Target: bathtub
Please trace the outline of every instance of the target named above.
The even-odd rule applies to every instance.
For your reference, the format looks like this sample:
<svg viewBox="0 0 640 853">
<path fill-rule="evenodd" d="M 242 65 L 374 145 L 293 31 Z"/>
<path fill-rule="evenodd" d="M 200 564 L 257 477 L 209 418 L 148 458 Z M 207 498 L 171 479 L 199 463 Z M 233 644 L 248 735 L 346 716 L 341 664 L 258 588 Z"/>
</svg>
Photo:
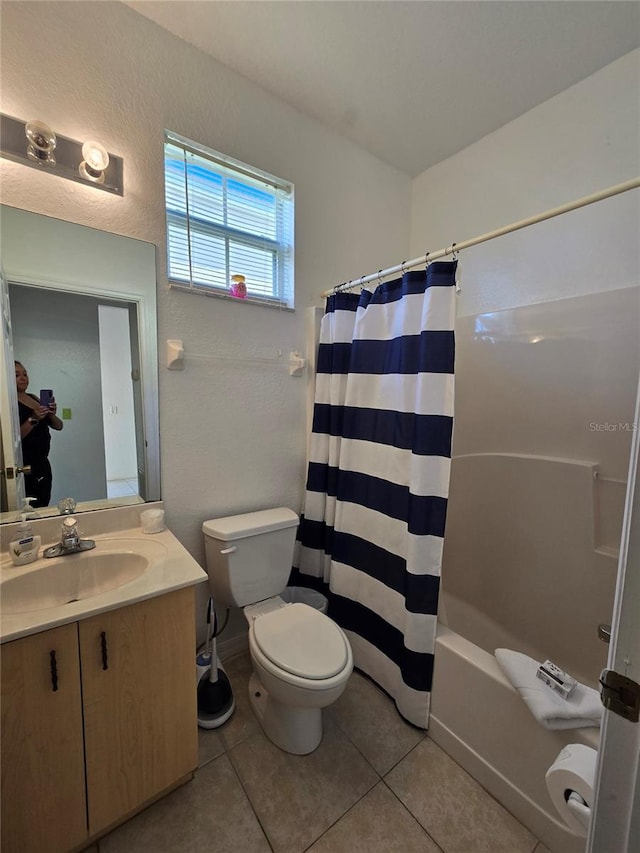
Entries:
<svg viewBox="0 0 640 853">
<path fill-rule="evenodd" d="M 497 665 L 494 656 L 442 624 L 438 629 L 429 732 L 430 737 L 464 768 L 509 811 L 554 853 L 584 853 L 586 839 L 575 836 L 562 822 L 548 796 L 544 779 L 545 773 L 563 747 L 569 743 L 582 743 L 598 748 L 599 729 L 587 728 L 565 731 L 548 731 L 537 723 Z"/>
<path fill-rule="evenodd" d="M 549 798 L 545 782 L 546 771 L 566 744 L 579 743 L 598 749 L 599 729 L 593 727 L 550 732 L 538 723 L 500 669 L 492 652 L 497 648 L 510 648 L 542 661 L 549 658 L 593 688 L 606 661 L 606 646 L 597 640 L 597 622 L 609 622 L 615 581 L 615 561 L 594 547 L 593 465 L 582 462 L 507 454 L 482 454 L 454 461 L 443 565 L 429 731 L 431 737 L 554 853 L 583 853 L 586 841 L 567 828 Z M 486 483 L 495 484 L 488 496 Z"/>
</svg>

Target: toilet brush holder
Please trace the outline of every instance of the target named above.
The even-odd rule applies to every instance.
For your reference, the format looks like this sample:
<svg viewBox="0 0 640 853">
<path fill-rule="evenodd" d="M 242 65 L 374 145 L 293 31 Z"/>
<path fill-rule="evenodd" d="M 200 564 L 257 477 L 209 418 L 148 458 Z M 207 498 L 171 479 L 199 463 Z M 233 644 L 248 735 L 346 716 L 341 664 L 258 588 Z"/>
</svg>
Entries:
<svg viewBox="0 0 640 853">
<path fill-rule="evenodd" d="M 196 663 L 196 688 L 206 673 L 208 679 L 208 675 L 210 668 L 210 660 L 204 660 L 205 656 L 206 655 L 202 654 L 197 656 Z"/>
<path fill-rule="evenodd" d="M 196 685 L 198 701 L 198 726 L 204 729 L 213 729 L 222 726 L 231 716 L 235 709 L 235 701 L 229 679 L 220 662 L 216 658 L 217 670 L 217 678 L 213 683 L 210 679 L 211 663 L 211 656 L 201 652 L 196 659 Z"/>
</svg>

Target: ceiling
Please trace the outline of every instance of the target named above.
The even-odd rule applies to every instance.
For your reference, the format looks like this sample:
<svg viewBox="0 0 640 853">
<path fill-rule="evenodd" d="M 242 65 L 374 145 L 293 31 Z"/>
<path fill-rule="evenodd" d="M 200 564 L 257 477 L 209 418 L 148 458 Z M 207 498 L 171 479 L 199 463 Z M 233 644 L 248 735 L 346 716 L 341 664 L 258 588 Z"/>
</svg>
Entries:
<svg viewBox="0 0 640 853">
<path fill-rule="evenodd" d="M 366 0 L 275 0 L 130 0 L 128 6 L 253 81 L 288 104 L 324 123 L 382 160 L 412 176 L 446 158 L 640 45 L 640 2 L 561 0 Z"/>
</svg>

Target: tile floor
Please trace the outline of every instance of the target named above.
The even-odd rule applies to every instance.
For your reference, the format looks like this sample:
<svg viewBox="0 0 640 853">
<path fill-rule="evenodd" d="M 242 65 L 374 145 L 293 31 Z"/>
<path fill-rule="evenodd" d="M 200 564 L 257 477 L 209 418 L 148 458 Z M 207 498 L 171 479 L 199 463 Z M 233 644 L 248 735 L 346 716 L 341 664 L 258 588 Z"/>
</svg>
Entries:
<svg viewBox="0 0 640 853">
<path fill-rule="evenodd" d="M 341 699 L 325 713 L 324 738 L 319 748 L 309 756 L 293 756 L 280 751 L 264 736 L 250 708 L 247 693 L 250 663 L 247 653 L 224 664 L 234 688 L 236 710 L 232 718 L 219 730 L 199 731 L 199 766 L 194 779 L 112 832 L 91 849 L 92 853 L 217 853 L 443 853 L 550 853 L 542 844 L 420 730 L 401 720 L 389 698 L 362 675 L 354 673 Z"/>
<path fill-rule="evenodd" d="M 132 478 L 128 479 L 107 480 L 107 498 L 111 499 L 112 498 L 134 496 L 138 494 L 139 485 L 137 478 Z"/>
</svg>

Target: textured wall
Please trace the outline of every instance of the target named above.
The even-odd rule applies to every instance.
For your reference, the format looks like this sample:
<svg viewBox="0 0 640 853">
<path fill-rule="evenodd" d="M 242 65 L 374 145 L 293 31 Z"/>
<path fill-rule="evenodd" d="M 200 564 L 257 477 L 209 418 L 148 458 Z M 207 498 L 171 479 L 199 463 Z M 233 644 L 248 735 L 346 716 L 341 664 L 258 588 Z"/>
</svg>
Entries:
<svg viewBox="0 0 640 853">
<path fill-rule="evenodd" d="M 424 173 L 413 181 L 411 257 L 474 237 L 640 175 L 640 49 L 630 53 Z M 465 250 L 461 255 L 462 289 L 458 315 L 468 315 L 635 285 L 639 279 L 638 233 L 640 226 L 640 191 L 636 190 Z"/>
<path fill-rule="evenodd" d="M 640 281 L 640 190 L 633 190 L 461 252 L 456 411 L 456 453 L 509 451 L 592 460 L 601 464 L 603 476 L 626 480 L 630 439 L 629 432 L 599 430 L 590 423 L 631 423 L 638 379 L 638 341 L 640 334 L 637 287 Z M 419 176 L 413 183 L 412 222 L 412 254 L 462 241 L 640 175 L 640 50 L 635 50 Z M 614 520 L 605 538 L 615 542 L 619 536 L 624 489 L 600 482 L 599 493 Z"/>
<path fill-rule="evenodd" d="M 197 559 L 203 560 L 201 521 L 217 515 L 282 504 L 299 511 L 305 472 L 305 379 L 291 379 L 286 369 L 257 364 L 191 361 L 183 373 L 164 370 L 163 340 L 182 337 L 188 353 L 272 356 L 305 347 L 304 308 L 319 301 L 318 293 L 332 284 L 389 265 L 408 254 L 410 179 L 270 96 L 255 85 L 116 2 L 2 3 L 1 57 L 3 112 L 25 119 L 40 117 L 60 133 L 80 140 L 93 136 L 125 160 L 125 196 L 120 198 L 2 160 L 3 203 L 153 242 L 157 246 L 162 490 L 169 526 Z M 296 313 L 283 312 L 168 290 L 166 279 L 162 145 L 165 127 L 296 184 Z M 26 57 L 37 56 L 44 73 L 29 73 Z"/>
</svg>

